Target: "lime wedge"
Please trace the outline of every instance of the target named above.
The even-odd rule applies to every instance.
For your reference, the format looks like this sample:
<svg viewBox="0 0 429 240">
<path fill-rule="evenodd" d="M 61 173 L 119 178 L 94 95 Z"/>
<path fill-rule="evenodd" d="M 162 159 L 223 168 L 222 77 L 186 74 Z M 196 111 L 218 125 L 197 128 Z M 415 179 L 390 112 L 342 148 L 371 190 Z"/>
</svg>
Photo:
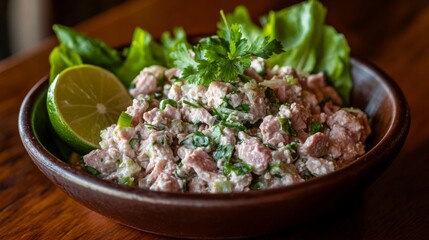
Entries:
<svg viewBox="0 0 429 240">
<path fill-rule="evenodd" d="M 131 103 L 131 99 L 126 89 L 117 77 L 110 72 L 102 68 L 91 65 L 78 65 L 64 70 L 57 76 L 49 87 L 47 95 L 47 107 L 50 120 L 55 130 L 61 138 L 73 148 L 77 152 L 83 154 L 87 153 L 92 150 L 99 147 L 100 138 L 100 131 L 105 128 L 116 122 L 119 116 Z"/>
</svg>

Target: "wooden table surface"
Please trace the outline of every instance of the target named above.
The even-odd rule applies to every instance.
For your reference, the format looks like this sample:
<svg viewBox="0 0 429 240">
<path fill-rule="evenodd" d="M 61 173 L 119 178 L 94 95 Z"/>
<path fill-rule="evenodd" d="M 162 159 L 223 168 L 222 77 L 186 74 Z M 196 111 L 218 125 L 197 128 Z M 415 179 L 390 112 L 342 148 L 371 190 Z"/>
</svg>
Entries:
<svg viewBox="0 0 429 240">
<path fill-rule="evenodd" d="M 338 210 L 316 221 L 264 237 L 274 239 L 429 239 L 429 31 L 429 2 L 424 0 L 356 0 L 352 1 L 324 1 L 329 10 L 327 20 L 348 38 L 354 54 L 365 57 L 383 69 L 396 80 L 406 95 L 411 109 L 412 121 L 409 136 L 399 156 L 383 175 L 370 186 L 361 197 L 350 203 L 347 208 Z M 34 165 L 24 149 L 17 130 L 18 109 L 27 91 L 49 70 L 48 53 L 56 43 L 52 37 L 33 50 L 0 62 L 0 239 L 164 239 L 159 236 L 142 232 L 123 226 L 80 205 L 68 197 L 44 176 Z M 183 26 L 189 34 L 213 32 L 220 8 L 230 11 L 238 2 L 243 2 L 250 8 L 252 15 L 258 16 L 269 9 L 283 7 L 281 1 L 205 1 L 133 0 L 121 5 L 77 26 L 79 30 L 104 40 L 110 45 L 119 46 L 129 42 L 135 25 L 141 26 L 157 36 L 164 30 L 169 30 L 176 26 Z"/>
</svg>

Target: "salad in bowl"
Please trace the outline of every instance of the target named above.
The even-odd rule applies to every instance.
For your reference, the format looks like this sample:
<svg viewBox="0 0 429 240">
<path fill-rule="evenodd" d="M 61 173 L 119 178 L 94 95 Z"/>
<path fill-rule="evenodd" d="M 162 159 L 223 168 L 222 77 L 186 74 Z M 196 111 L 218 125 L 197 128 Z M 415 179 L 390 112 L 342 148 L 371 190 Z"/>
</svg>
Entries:
<svg viewBox="0 0 429 240">
<path fill-rule="evenodd" d="M 346 38 L 324 23 L 326 9 L 317 1 L 308 1 L 266 14 L 257 25 L 251 19 L 245 7 L 239 6 L 230 14 L 221 13 L 217 35 L 190 37 L 180 28 L 164 33 L 157 42 L 145 29 L 137 28 L 128 47 L 115 49 L 98 40 L 59 25 L 53 27 L 60 43 L 50 54 L 51 70 L 48 79 L 43 79 L 28 94 L 21 108 L 19 126 L 24 145 L 36 165 L 54 182 L 73 198 L 89 208 L 126 225 L 149 232 L 178 237 L 237 237 L 258 235 L 306 222 L 334 208 L 360 193 L 391 163 L 404 143 L 409 125 L 409 111 L 400 89 L 384 72 L 365 61 L 351 57 Z"/>
<path fill-rule="evenodd" d="M 286 186 L 335 171 L 365 153 L 365 141 L 371 132 L 368 118 L 363 111 L 347 106 L 352 85 L 348 44 L 344 36 L 324 24 L 325 9 L 318 1 L 309 1 L 267 15 L 261 28 L 252 22 L 245 7 L 240 6 L 231 14 L 221 13 L 218 34 L 202 38 L 194 45 L 189 44 L 183 29 L 177 28 L 173 37 L 165 32 L 160 43 L 154 42 L 149 33 L 137 27 L 130 47 L 124 50 L 124 60 L 118 53 L 99 40 L 93 39 L 60 25 L 53 26 L 61 45 L 51 53 L 51 85 L 48 92 L 48 111 L 56 133 L 83 156 L 76 163 L 101 178 L 122 184 L 159 191 L 211 193 L 226 193 L 236 191 L 249 191 Z M 97 82 L 94 87 L 85 85 L 80 79 L 91 70 L 112 72 L 128 90 L 132 103 L 126 97 L 123 89 L 116 90 L 103 87 L 107 80 Z M 89 95 L 100 95 L 101 89 L 106 93 L 103 99 L 121 98 L 120 103 L 106 104 Z M 81 86 L 78 91 L 69 85 Z M 70 89 L 68 93 L 57 89 Z M 97 65 L 103 69 L 92 67 L 88 65 Z M 97 77 L 87 78 L 87 83 Z M 117 113 L 118 121 L 112 121 Z M 82 111 L 92 107 L 92 111 Z M 97 123 L 104 118 L 103 124 Z M 82 125 L 93 129 L 84 129 Z"/>
</svg>

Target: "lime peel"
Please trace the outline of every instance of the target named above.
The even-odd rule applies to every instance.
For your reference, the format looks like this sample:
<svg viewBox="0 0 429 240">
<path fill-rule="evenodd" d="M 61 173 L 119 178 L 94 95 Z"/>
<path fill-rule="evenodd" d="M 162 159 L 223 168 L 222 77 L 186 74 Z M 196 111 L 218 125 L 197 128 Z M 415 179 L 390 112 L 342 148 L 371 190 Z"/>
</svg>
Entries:
<svg viewBox="0 0 429 240">
<path fill-rule="evenodd" d="M 100 131 L 115 123 L 120 115 L 131 103 L 131 99 L 127 91 L 118 78 L 107 70 L 97 66 L 85 64 L 71 67 L 64 70 L 56 77 L 48 89 L 47 98 L 47 106 L 49 117 L 54 128 L 58 135 L 76 151 L 81 154 L 85 154 L 99 147 L 98 143 L 101 142 Z"/>
</svg>

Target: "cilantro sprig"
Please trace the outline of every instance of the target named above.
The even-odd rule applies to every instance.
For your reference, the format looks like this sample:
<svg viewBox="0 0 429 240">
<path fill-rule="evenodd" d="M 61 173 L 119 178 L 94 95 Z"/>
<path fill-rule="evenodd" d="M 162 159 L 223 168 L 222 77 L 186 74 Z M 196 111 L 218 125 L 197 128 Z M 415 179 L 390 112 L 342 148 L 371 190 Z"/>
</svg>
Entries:
<svg viewBox="0 0 429 240">
<path fill-rule="evenodd" d="M 273 53 L 277 54 L 283 52 L 282 45 L 279 41 L 268 37 L 259 37 L 252 41 L 243 36 L 243 32 L 242 25 L 238 24 L 229 24 L 222 10 L 221 16 L 224 23 L 217 35 L 204 38 L 196 45 L 192 47 L 193 57 L 185 44 L 180 44 L 176 50 L 171 55 L 177 68 L 182 69 L 182 74 L 181 78 L 190 83 L 208 86 L 212 82 L 218 80 L 222 80 L 226 82 L 233 82 L 237 81 L 238 77 L 243 74 L 245 70 L 249 68 L 253 57 L 269 58 Z"/>
</svg>

